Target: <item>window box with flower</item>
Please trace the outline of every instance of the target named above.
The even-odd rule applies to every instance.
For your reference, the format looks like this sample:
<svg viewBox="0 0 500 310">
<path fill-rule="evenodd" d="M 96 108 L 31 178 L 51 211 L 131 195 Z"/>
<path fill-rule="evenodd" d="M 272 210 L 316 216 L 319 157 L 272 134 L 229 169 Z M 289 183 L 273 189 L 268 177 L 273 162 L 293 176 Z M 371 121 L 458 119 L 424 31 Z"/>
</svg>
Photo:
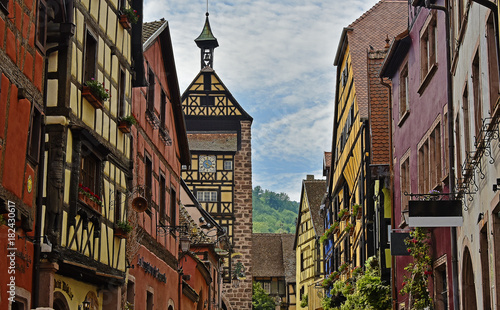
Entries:
<svg viewBox="0 0 500 310">
<path fill-rule="evenodd" d="M 347 220 L 349 216 L 349 210 L 345 208 L 341 209 L 338 213 L 338 215 L 339 219 L 343 220 Z"/>
<path fill-rule="evenodd" d="M 137 11 L 131 8 L 126 9 L 122 10 L 122 15 L 120 15 L 119 19 L 119 23 L 121 24 L 124 29 L 129 29 L 131 28 L 131 24 L 134 24 L 138 22 L 139 18 Z"/>
<path fill-rule="evenodd" d="M 339 270 L 338 268 L 339 273 L 345 273 L 349 270 L 348 269 L 349 264 L 346 262 L 339 266 Z"/>
<path fill-rule="evenodd" d="M 116 225 L 114 232 L 114 236 L 115 236 L 121 239 L 125 239 L 128 238 L 128 234 L 133 228 L 131 224 L 127 221 L 119 221 Z"/>
<path fill-rule="evenodd" d="M 102 201 L 100 197 L 97 194 L 93 193 L 89 187 L 84 186 L 80 182 L 79 187 L 78 197 L 79 201 L 80 201 L 96 211 L 100 213 L 101 213 L 102 205 Z"/>
<path fill-rule="evenodd" d="M 130 133 L 131 129 L 131 126 L 136 124 L 137 123 L 135 117 L 132 115 L 128 116 L 127 116 L 120 119 L 118 123 L 118 128 L 121 132 L 126 133 Z"/>
<path fill-rule="evenodd" d="M 349 235 L 353 235 L 354 231 L 355 225 L 349 222 L 350 223 L 347 223 L 344 229 L 344 232 L 348 233 Z"/>
<path fill-rule="evenodd" d="M 82 96 L 96 109 L 103 109 L 103 102 L 110 98 L 109 90 L 105 88 L 103 84 L 99 82 L 93 78 L 90 80 L 85 82 L 85 84 L 82 88 Z"/>
<path fill-rule="evenodd" d="M 353 212 L 352 216 L 357 219 L 361 219 L 362 213 L 361 206 L 358 204 L 354 204 L 352 207 Z"/>
</svg>

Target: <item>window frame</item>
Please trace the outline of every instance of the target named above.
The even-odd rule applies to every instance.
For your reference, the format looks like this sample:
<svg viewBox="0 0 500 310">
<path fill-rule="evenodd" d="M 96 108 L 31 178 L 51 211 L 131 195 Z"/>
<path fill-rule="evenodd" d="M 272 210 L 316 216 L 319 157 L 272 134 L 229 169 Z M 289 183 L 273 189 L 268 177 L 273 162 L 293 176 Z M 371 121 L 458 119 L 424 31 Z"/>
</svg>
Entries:
<svg viewBox="0 0 500 310">
<path fill-rule="evenodd" d="M 37 6 L 36 28 L 36 32 L 35 36 L 36 38 L 35 42 L 37 47 L 45 54 L 47 37 L 47 25 L 48 21 L 47 12 L 47 7 L 46 0 L 39 0 Z M 3 1 L 0 1 L 0 5 L 1 3 Z"/>
<path fill-rule="evenodd" d="M 38 165 L 40 156 L 41 134 L 42 129 L 43 115 L 42 111 L 34 104 L 32 104 L 31 114 L 30 121 L 28 139 L 27 157 L 34 165 Z"/>
<path fill-rule="evenodd" d="M 177 226 L 177 213 L 176 215 L 177 209 L 177 194 L 175 189 L 172 185 L 170 188 L 170 201 L 169 218 L 169 222 L 171 226 Z M 175 231 L 171 231 L 171 233 L 175 233 Z"/>
<path fill-rule="evenodd" d="M 8 9 L 9 5 L 9 0 L 0 0 L 0 10 L 4 12 L 5 15 L 8 15 L 9 13 Z"/>
<path fill-rule="evenodd" d="M 400 93 L 399 116 L 400 122 L 404 120 L 410 111 L 409 88 L 408 66 L 408 62 L 406 62 L 401 71 L 400 76 L 399 93 Z"/>
<path fill-rule="evenodd" d="M 159 182 L 159 193 L 160 191 L 159 200 L 159 217 L 160 223 L 164 224 L 170 219 L 167 217 L 166 210 L 166 179 L 163 173 L 161 172 L 160 171 Z"/>
<path fill-rule="evenodd" d="M 419 43 L 420 53 L 420 75 L 421 83 L 418 92 L 421 95 L 437 70 L 438 45 L 437 38 L 438 40 L 437 25 L 437 17 L 436 12 L 432 11 L 429 15 L 424 25 L 420 31 L 420 39 Z"/>
<path fill-rule="evenodd" d="M 84 62 L 83 69 L 83 83 L 84 83 L 93 79 L 97 80 L 97 74 L 98 44 L 98 37 L 90 28 L 86 28 L 85 42 L 83 54 L 83 64 Z"/>
<path fill-rule="evenodd" d="M 92 150 L 92 149 L 84 144 L 82 147 L 82 152 L 80 159 L 79 179 L 79 183 L 88 188 L 95 194 L 101 197 L 101 190 L 100 181 L 102 177 L 103 173 L 102 169 L 102 161 Z M 85 147 L 88 151 L 83 151 Z M 88 179 L 92 177 L 93 181 Z M 84 173 L 88 173 L 88 175 L 84 175 Z M 92 171 L 86 172 L 89 170 L 94 170 Z M 89 175 L 93 173 L 93 176 Z"/>
<path fill-rule="evenodd" d="M 118 118 L 122 118 L 125 117 L 126 111 L 126 94 L 126 74 L 125 69 L 121 66 L 120 65 L 119 72 L 118 91 L 117 110 L 117 114 Z"/>
<path fill-rule="evenodd" d="M 155 93 L 156 77 L 154 72 L 149 64 L 148 64 L 147 69 L 148 67 L 148 79 L 147 104 L 147 110 L 151 112 L 154 112 L 154 108 L 155 104 L 154 100 L 155 98 Z"/>
</svg>

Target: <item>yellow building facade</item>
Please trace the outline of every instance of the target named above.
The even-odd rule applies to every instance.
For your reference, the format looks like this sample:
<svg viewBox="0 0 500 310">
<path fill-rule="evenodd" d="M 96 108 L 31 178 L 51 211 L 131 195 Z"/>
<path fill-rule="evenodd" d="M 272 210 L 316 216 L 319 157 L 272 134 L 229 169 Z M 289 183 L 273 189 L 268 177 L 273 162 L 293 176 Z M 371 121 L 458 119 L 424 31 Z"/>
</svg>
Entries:
<svg viewBox="0 0 500 310">
<path fill-rule="evenodd" d="M 325 186 L 326 184 L 325 180 L 314 180 L 314 176 L 309 175 L 306 180 L 303 180 L 298 218 L 297 222 L 294 246 L 296 255 L 296 309 L 321 309 L 321 299 L 323 296 L 323 289 L 320 280 L 324 271 L 323 264 L 323 247 L 319 241 L 319 237 L 323 234 L 323 223 L 319 215 L 320 207 L 323 202 L 324 195 L 326 190 Z M 301 301 L 307 298 L 307 306 L 302 308 Z"/>
<path fill-rule="evenodd" d="M 59 28 L 58 38 L 47 37 L 47 64 L 46 81 L 47 107 L 45 145 L 45 182 L 43 192 L 44 202 L 41 233 L 46 247 L 42 246 L 41 283 L 48 284 L 40 288 L 40 305 L 57 309 L 77 309 L 84 302 L 89 302 L 92 309 L 121 308 L 121 286 L 125 280 L 126 268 L 130 263 L 125 261 L 127 220 L 127 201 L 132 179 L 131 144 L 131 136 L 118 126 L 121 120 L 131 115 L 131 46 L 132 38 L 130 24 L 123 20 L 124 9 L 133 9 L 131 1 L 96 1 L 84 0 L 68 4 L 56 10 L 57 18 L 49 21 L 48 26 Z"/>
</svg>

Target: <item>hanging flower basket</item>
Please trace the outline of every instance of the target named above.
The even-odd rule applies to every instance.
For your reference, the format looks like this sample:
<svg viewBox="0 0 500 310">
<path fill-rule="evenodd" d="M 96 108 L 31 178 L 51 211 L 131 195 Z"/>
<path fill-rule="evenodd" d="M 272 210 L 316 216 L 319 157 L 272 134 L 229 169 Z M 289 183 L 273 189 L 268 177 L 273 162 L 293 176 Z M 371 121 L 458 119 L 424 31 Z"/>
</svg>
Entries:
<svg viewBox="0 0 500 310">
<path fill-rule="evenodd" d="M 121 26 L 125 29 L 131 29 L 131 24 L 127 16 L 127 15 L 124 14 L 119 16 L 119 22 Z"/>
</svg>

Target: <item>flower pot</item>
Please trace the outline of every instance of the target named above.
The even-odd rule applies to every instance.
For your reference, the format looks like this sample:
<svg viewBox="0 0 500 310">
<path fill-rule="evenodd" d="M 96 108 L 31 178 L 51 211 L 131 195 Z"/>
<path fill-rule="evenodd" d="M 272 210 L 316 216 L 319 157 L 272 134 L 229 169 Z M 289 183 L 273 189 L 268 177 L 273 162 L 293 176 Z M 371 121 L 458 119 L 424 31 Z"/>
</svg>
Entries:
<svg viewBox="0 0 500 310">
<path fill-rule="evenodd" d="M 131 131 L 131 124 L 128 122 L 121 120 L 118 125 L 118 129 L 123 133 L 130 133 Z"/>
<path fill-rule="evenodd" d="M 102 109 L 103 107 L 103 103 L 101 99 L 93 93 L 92 93 L 91 89 L 87 86 L 83 86 L 82 91 L 82 96 L 96 109 Z"/>
<path fill-rule="evenodd" d="M 128 233 L 127 233 L 120 228 L 118 227 L 116 227 L 114 231 L 114 236 L 115 236 L 121 239 L 127 239 L 128 237 Z"/>
<path fill-rule="evenodd" d="M 89 197 L 83 193 L 80 192 L 78 196 L 79 200 L 85 204 L 89 207 L 93 209 L 99 213 L 101 213 L 101 206 L 97 203 L 96 202 L 91 200 L 90 197 Z"/>
<path fill-rule="evenodd" d="M 131 24 L 129 20 L 128 19 L 127 15 L 123 14 L 125 15 L 120 15 L 119 20 L 120 25 L 125 29 L 131 29 Z"/>
</svg>

